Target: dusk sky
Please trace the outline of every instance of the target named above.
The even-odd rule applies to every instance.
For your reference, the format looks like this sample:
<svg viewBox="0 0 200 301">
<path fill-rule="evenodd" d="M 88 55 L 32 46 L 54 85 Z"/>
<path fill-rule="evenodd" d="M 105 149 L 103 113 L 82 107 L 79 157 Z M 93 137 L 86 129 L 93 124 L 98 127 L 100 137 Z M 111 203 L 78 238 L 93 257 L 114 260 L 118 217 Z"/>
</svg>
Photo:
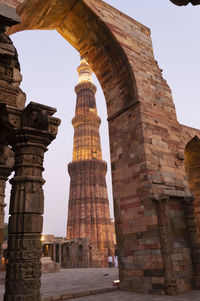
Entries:
<svg viewBox="0 0 200 301">
<path fill-rule="evenodd" d="M 74 115 L 76 96 L 74 88 L 78 81 L 76 70 L 79 63 L 79 53 L 55 31 L 25 31 L 10 36 L 18 51 L 23 79 L 21 87 L 27 96 L 27 104 L 31 101 L 37 102 L 57 108 L 56 116 L 62 120 L 57 138 L 49 147 L 49 151 L 45 154 L 45 170 L 43 176 L 47 182 L 44 186 L 45 200 L 44 229 L 43 233 L 66 236 L 67 209 L 69 192 L 69 178 L 66 165 L 72 160 L 73 136 L 73 129 L 71 121 Z M 163 72 L 164 77 L 171 88 L 179 122 L 192 127 L 200 128 L 200 119 L 199 115 L 200 109 L 200 37 L 199 33 L 200 23 L 200 6 L 194 6 L 178 7 L 166 0 L 107 0 L 106 2 L 125 13 L 132 18 L 142 23 L 151 29 L 151 35 L 153 43 L 155 58 Z M 105 100 L 100 86 L 94 75 L 94 82 L 97 87 L 97 92 L 96 96 L 98 113 L 102 120 L 100 130 L 103 158 L 108 164 L 110 170 L 109 145 L 107 122 L 107 116 Z M 111 206 L 111 216 L 113 216 L 112 209 L 112 199 L 111 178 L 109 170 L 107 178 L 108 193 Z M 9 187 L 7 188 L 6 204 L 9 204 Z M 6 220 L 8 219 L 8 205 L 6 209 L 7 213 Z"/>
</svg>

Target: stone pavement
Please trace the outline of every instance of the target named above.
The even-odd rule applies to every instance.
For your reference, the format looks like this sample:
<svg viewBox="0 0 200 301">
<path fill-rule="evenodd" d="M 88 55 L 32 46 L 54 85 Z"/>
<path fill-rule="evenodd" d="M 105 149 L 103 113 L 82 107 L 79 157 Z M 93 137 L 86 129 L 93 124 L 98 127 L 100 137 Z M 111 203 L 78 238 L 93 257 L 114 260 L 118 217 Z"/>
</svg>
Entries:
<svg viewBox="0 0 200 301">
<path fill-rule="evenodd" d="M 200 291 L 194 291 L 173 297 L 171 296 L 156 296 L 145 294 L 141 294 L 129 292 L 119 291 L 120 290 L 107 292 L 107 291 L 115 289 L 112 284 L 112 281 L 118 279 L 118 270 L 115 268 L 92 268 L 90 269 L 62 269 L 61 272 L 44 274 L 42 276 L 42 285 L 41 290 L 43 298 L 41 299 L 44 301 L 68 300 L 83 301 L 200 301 Z M 3 301 L 3 297 L 4 285 L 0 283 L 0 301 Z"/>
<path fill-rule="evenodd" d="M 82 297 L 74 299 L 76 301 L 200 301 L 200 291 L 194 291 L 176 296 L 157 296 L 144 294 L 140 293 L 136 293 L 120 291 L 113 291 L 115 292 L 111 292 L 90 296 Z"/>
<path fill-rule="evenodd" d="M 61 271 L 56 273 L 47 273 L 42 274 L 41 284 L 41 291 L 44 301 L 55 300 L 52 296 L 57 297 L 56 301 L 57 300 L 64 300 L 60 299 L 67 295 L 72 295 L 76 294 L 78 296 L 84 292 L 88 294 L 92 291 L 98 291 L 104 289 L 108 290 L 109 288 L 113 289 L 112 281 L 118 279 L 118 268 L 89 268 L 87 269 L 61 269 Z M 3 299 L 4 285 L 0 283 L 0 301 L 4 300 Z"/>
<path fill-rule="evenodd" d="M 55 296 L 79 293 L 86 292 L 86 293 L 92 290 L 96 290 L 103 289 L 113 288 L 112 281 L 118 279 L 118 268 L 88 268 L 86 269 L 61 269 L 61 271 L 57 273 L 50 273 L 42 275 L 42 285 L 41 292 L 43 297 L 51 296 Z M 52 299 L 44 298 L 45 301 Z"/>
</svg>

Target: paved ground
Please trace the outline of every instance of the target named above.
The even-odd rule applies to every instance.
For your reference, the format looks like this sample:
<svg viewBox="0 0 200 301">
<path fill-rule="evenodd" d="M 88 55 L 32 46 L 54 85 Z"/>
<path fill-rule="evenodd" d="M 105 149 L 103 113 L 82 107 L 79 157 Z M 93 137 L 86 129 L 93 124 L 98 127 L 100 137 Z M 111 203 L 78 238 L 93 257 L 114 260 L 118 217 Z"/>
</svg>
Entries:
<svg viewBox="0 0 200 301">
<path fill-rule="evenodd" d="M 90 269 L 63 269 L 58 273 L 53 273 L 43 274 L 42 279 L 42 285 L 41 292 L 43 296 L 54 296 L 63 294 L 68 294 L 100 289 L 105 288 L 112 288 L 112 281 L 118 279 L 118 269 L 114 268 L 92 268 Z"/>
<path fill-rule="evenodd" d="M 103 289 L 113 289 L 112 281 L 118 279 L 118 270 L 115 268 L 101 268 L 97 269 L 94 268 L 90 269 L 64 269 L 58 273 L 42 274 L 42 286 L 41 291 L 44 301 L 63 300 L 71 300 L 75 293 L 78 297 L 73 301 L 200 301 L 200 291 L 194 291 L 174 297 L 168 296 L 156 296 L 144 294 L 140 294 L 128 292 L 118 291 L 113 291 L 105 293 L 93 295 L 89 295 L 90 291 L 97 292 Z M 2 301 L 3 297 L 4 285 L 0 283 L 0 301 Z M 82 293 L 88 293 L 88 296 L 80 297 Z"/>
<path fill-rule="evenodd" d="M 115 291 L 113 292 L 112 292 L 101 294 L 90 296 L 83 297 L 74 299 L 74 301 L 200 301 L 200 291 L 195 291 L 174 297 L 170 296 L 156 296 L 144 294 L 140 294 L 128 292 L 119 291 Z"/>
<path fill-rule="evenodd" d="M 113 288 L 112 281 L 118 279 L 118 268 L 92 268 L 90 269 L 63 269 L 57 273 L 47 273 L 42 275 L 41 283 L 42 283 L 41 290 L 42 296 L 45 296 L 44 300 L 49 300 L 45 297 L 52 296 L 58 296 L 77 293 L 84 292 L 92 290 L 97 290 L 107 288 Z M 0 301 L 4 300 L 3 299 L 4 285 L 0 283 Z"/>
</svg>

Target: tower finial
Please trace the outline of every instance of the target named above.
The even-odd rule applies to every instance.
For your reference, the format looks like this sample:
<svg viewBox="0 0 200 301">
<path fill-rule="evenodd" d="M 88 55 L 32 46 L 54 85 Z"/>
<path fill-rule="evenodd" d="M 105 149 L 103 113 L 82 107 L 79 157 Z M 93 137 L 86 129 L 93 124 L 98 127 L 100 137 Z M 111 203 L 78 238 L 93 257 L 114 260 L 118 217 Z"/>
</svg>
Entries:
<svg viewBox="0 0 200 301">
<path fill-rule="evenodd" d="M 80 64 L 78 68 L 77 67 L 77 71 L 79 76 L 79 83 L 84 82 L 88 82 L 93 83 L 92 78 L 92 72 L 93 74 L 92 70 L 86 60 L 81 56 L 80 59 Z"/>
</svg>

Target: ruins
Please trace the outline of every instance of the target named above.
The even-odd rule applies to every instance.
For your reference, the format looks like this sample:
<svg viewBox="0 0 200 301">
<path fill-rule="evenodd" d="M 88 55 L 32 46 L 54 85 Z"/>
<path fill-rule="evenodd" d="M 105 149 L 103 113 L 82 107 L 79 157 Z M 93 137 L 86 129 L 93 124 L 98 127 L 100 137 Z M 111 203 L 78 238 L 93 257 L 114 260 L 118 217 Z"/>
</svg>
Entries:
<svg viewBox="0 0 200 301">
<path fill-rule="evenodd" d="M 200 289 L 200 174 L 199 157 L 200 131 L 178 123 L 170 89 L 162 75 L 162 71 L 154 57 L 150 33 L 148 28 L 100 0 L 45 0 L 1 0 L 1 2 L 15 7 L 23 22 L 9 29 L 9 34 L 20 31 L 35 29 L 56 29 L 87 61 L 96 75 L 104 92 L 107 106 L 110 142 L 115 219 L 119 260 L 120 288 L 157 294 L 168 294 L 172 295 L 192 289 Z M 0 72 L 1 76 L 0 85 L 0 98 L 2 102 L 2 136 L 1 167 L 1 205 L 3 200 L 5 182 L 12 167 L 12 150 L 15 154 L 15 175 L 12 181 L 12 189 L 9 226 L 9 262 L 7 270 L 5 301 L 21 300 L 40 300 L 39 288 L 40 284 L 39 260 L 41 247 L 39 242 L 42 220 L 42 159 L 46 146 L 55 136 L 58 120 L 53 118 L 54 109 L 31 103 L 25 109 L 17 107 L 17 103 L 22 106 L 25 97 L 19 88 L 19 68 L 14 49 L 8 37 L 3 33 L 1 27 L 1 39 L 8 42 L 0 43 Z M 1 43 L 8 44 L 7 50 L 12 59 L 4 61 L 5 46 Z M 12 19 L 11 25 L 20 22 Z M 6 145 L 11 145 L 13 150 L 8 149 Z M 10 100 L 16 104 L 10 107 Z M 6 152 L 10 153 L 6 161 Z M 9 169 L 4 170 L 7 163 Z M 41 123 L 39 116 L 43 116 Z M 35 206 L 31 206 L 33 199 Z M 49 130 L 53 127 L 53 133 Z M 16 200 L 20 206 L 16 206 Z"/>
<path fill-rule="evenodd" d="M 88 238 L 80 238 L 67 240 L 66 238 L 64 239 L 56 238 L 52 235 L 44 235 L 44 240 L 42 243 L 42 267 L 44 262 L 45 264 L 43 271 L 48 272 L 52 272 L 58 271 L 60 267 L 65 269 L 66 268 L 83 268 L 98 267 L 102 267 L 101 255 L 100 251 L 94 253 L 94 247 L 91 242 Z"/>
</svg>

